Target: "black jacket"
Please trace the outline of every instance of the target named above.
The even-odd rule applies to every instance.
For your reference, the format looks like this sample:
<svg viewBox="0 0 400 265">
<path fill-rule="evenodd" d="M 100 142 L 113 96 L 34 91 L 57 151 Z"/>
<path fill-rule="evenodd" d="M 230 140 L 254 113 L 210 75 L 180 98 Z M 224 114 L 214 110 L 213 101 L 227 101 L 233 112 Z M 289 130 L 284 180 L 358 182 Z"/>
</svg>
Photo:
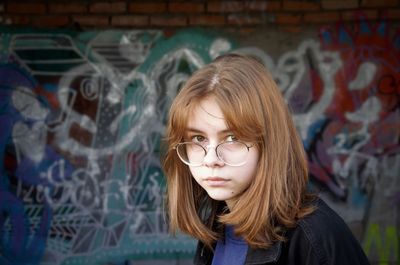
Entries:
<svg viewBox="0 0 400 265">
<path fill-rule="evenodd" d="M 249 248 L 247 254 L 245 264 L 277 264 L 281 265 L 285 264 L 306 265 L 347 265 L 370 264 L 359 243 L 343 220 L 324 202 L 319 198 L 315 203 L 316 209 L 313 213 L 300 220 L 295 228 L 287 231 L 286 236 L 287 242 L 276 242 L 273 246 L 268 249 L 255 249 Z M 206 265 L 211 264 L 213 256 L 213 252 L 199 241 L 194 259 L 194 265 Z"/>
</svg>

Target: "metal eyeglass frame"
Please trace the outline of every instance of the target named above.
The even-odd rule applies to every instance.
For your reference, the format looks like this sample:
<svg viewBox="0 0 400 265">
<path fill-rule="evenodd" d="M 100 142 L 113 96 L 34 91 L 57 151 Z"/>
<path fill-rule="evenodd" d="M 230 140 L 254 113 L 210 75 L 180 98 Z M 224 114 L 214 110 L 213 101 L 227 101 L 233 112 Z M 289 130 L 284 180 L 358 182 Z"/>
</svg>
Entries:
<svg viewBox="0 0 400 265">
<path fill-rule="evenodd" d="M 198 143 L 192 142 L 182 142 L 173 147 L 173 149 L 175 149 L 178 156 L 183 163 L 189 166 L 196 167 L 203 165 L 204 161 L 204 159 L 207 155 L 210 148 L 214 149 L 219 160 L 223 161 L 226 165 L 237 167 L 242 166 L 247 163 L 247 159 L 241 163 L 237 164 L 232 164 L 227 162 L 219 155 L 218 151 L 218 147 L 224 144 L 231 143 L 240 143 L 247 147 L 247 155 L 250 150 L 250 148 L 254 147 L 254 144 L 249 145 L 244 142 L 240 141 L 225 141 L 215 145 L 208 145 L 205 147 L 202 145 Z M 193 144 L 197 145 L 203 149 L 204 150 L 204 154 L 203 161 L 199 163 L 193 164 L 194 163 L 189 163 L 182 158 L 178 150 L 179 145 L 180 146 L 184 145 L 187 144 Z"/>
</svg>

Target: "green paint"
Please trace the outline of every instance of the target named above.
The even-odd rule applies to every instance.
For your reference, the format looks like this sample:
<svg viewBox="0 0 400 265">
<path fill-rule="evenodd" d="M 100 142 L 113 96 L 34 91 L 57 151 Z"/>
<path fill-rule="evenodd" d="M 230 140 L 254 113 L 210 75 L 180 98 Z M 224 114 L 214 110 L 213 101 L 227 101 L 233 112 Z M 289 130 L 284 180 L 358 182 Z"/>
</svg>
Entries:
<svg viewBox="0 0 400 265">
<path fill-rule="evenodd" d="M 370 258 L 373 254 L 377 252 L 379 259 L 379 265 L 389 265 L 392 260 L 396 261 L 399 265 L 398 253 L 399 255 L 399 238 L 397 228 L 394 226 L 386 226 L 382 234 L 381 227 L 377 224 L 371 224 L 368 229 L 364 242 L 363 246 L 364 250 Z"/>
</svg>

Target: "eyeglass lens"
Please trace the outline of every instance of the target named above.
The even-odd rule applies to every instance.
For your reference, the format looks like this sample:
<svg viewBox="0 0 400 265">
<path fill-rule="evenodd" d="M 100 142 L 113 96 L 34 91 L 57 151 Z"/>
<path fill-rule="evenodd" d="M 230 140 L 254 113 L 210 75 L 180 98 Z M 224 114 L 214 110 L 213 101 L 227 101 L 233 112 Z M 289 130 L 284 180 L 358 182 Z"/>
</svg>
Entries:
<svg viewBox="0 0 400 265">
<path fill-rule="evenodd" d="M 225 142 L 217 146 L 216 150 L 218 158 L 222 160 L 226 163 L 230 165 L 240 165 L 246 162 L 246 158 L 248 153 L 248 147 L 244 143 L 235 141 L 233 142 Z M 182 161 L 189 165 L 201 165 L 207 153 L 205 148 L 199 144 L 190 142 L 185 142 L 187 143 L 182 143 L 177 146 L 177 150 L 178 154 Z M 211 149 L 207 152 L 212 151 Z"/>
</svg>

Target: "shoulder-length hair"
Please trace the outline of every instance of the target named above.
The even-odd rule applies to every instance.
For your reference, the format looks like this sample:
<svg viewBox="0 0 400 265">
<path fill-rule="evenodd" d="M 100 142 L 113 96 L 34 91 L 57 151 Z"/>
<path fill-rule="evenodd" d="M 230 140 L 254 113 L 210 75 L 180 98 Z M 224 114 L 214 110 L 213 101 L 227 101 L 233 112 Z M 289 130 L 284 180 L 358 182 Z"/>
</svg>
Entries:
<svg viewBox="0 0 400 265">
<path fill-rule="evenodd" d="M 275 81 L 263 65 L 256 60 L 243 55 L 229 54 L 220 57 L 193 74 L 185 84 L 172 103 L 167 124 L 164 161 L 163 166 L 167 181 L 167 211 L 171 232 L 179 230 L 200 240 L 210 247 L 221 235 L 215 224 L 230 224 L 235 226 L 235 233 L 243 237 L 252 248 L 268 248 L 276 241 L 285 241 L 282 229 L 294 227 L 297 220 L 312 212 L 313 208 L 304 202 L 311 198 L 306 191 L 306 187 L 308 179 L 307 160 L 301 140 L 298 135 L 287 106 Z M 223 113 L 228 127 L 241 140 L 254 142 L 260 153 L 257 171 L 251 184 L 242 194 L 233 208 L 226 212 L 219 211 L 224 202 L 213 201 L 193 178 L 187 165 L 181 162 L 174 149 L 177 144 L 183 140 L 190 115 L 199 102 L 208 97 L 214 97 Z"/>
</svg>

